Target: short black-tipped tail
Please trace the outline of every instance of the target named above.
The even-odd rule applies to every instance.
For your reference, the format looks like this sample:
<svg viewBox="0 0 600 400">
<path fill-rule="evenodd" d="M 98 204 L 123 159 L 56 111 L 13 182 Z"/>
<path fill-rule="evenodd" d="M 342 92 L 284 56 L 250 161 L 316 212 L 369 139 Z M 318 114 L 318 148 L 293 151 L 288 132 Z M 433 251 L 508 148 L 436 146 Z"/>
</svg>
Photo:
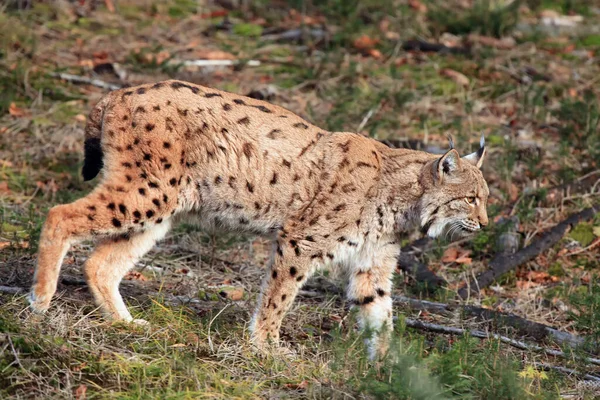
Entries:
<svg viewBox="0 0 600 400">
<path fill-rule="evenodd" d="M 92 110 L 89 115 L 85 130 L 84 153 L 84 164 L 82 170 L 82 174 L 85 181 L 90 180 L 97 176 L 103 166 L 103 151 L 101 145 L 101 141 L 103 126 L 104 113 L 106 108 L 110 102 L 112 95 L 108 94 L 101 99 Z"/>
<path fill-rule="evenodd" d="M 103 152 L 101 146 L 101 138 L 92 137 L 86 139 L 84 143 L 84 163 L 82 169 L 82 174 L 85 181 L 89 181 L 98 175 L 103 166 Z"/>
</svg>

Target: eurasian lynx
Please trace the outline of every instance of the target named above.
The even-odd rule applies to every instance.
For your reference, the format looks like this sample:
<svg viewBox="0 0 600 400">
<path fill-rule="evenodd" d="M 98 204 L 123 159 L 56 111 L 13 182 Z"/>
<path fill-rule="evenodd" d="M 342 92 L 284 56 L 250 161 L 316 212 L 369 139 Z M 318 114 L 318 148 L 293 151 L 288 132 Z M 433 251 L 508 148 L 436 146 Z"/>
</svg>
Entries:
<svg viewBox="0 0 600 400">
<path fill-rule="evenodd" d="M 38 262 L 30 299 L 32 309 L 45 312 L 54 293 L 62 260 L 71 245 L 85 239 L 99 238 L 98 246 L 85 265 L 85 274 L 94 297 L 105 314 L 114 320 L 134 321 L 117 290 L 123 275 L 168 232 L 174 222 L 194 216 L 204 225 L 268 235 L 274 239 L 271 261 L 251 324 L 252 342 L 262 348 L 270 339 L 277 343 L 281 322 L 303 283 L 319 268 L 333 263 L 345 270 L 349 277 L 347 297 L 359 310 L 359 324 L 381 334 L 392 326 L 391 280 L 400 249 L 397 234 L 417 224 L 433 238 L 448 230 L 460 233 L 476 231 L 488 223 L 485 205 L 489 192 L 480 169 L 485 153 L 483 139 L 478 152 L 461 158 L 453 148 L 441 156 L 404 149 L 392 149 L 372 139 L 351 133 L 323 131 L 283 108 L 249 98 L 179 81 L 167 81 L 109 92 L 91 111 L 86 129 L 84 175 L 86 181 L 103 172 L 97 187 L 84 198 L 50 209 L 40 240 Z M 368 341 L 371 357 L 385 350 L 384 340 L 378 345 L 375 333 Z"/>
</svg>

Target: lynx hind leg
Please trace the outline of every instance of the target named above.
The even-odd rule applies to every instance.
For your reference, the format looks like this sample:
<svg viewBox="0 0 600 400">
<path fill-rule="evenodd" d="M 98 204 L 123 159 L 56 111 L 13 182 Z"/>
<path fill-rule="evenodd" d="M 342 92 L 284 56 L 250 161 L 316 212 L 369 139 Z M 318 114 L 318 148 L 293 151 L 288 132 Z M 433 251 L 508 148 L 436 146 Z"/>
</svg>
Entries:
<svg viewBox="0 0 600 400">
<path fill-rule="evenodd" d="M 173 201 L 167 202 L 168 198 L 175 199 L 177 193 L 157 193 L 151 193 L 147 185 L 138 189 L 103 184 L 87 196 L 70 204 L 57 206 L 51 209 L 44 224 L 39 242 L 38 258 L 29 300 L 32 309 L 36 312 L 43 312 L 47 310 L 51 299 L 56 290 L 59 272 L 63 259 L 70 246 L 83 240 L 128 234 L 133 235 L 144 230 L 164 223 L 173 213 L 175 205 Z"/>
<path fill-rule="evenodd" d="M 132 268 L 138 260 L 154 246 L 156 242 L 162 239 L 170 229 L 170 221 L 166 220 L 141 232 L 103 240 L 98 246 L 84 266 L 87 282 L 97 304 L 108 319 L 115 321 L 123 321 L 144 324 L 145 320 L 134 320 L 127 308 L 119 291 L 119 285 L 124 275 Z"/>
<path fill-rule="evenodd" d="M 281 239 L 276 242 L 276 248 L 270 269 L 266 275 L 256 309 L 250 325 L 251 341 L 259 350 L 264 350 L 269 342 L 276 346 L 279 341 L 279 333 L 282 321 L 285 315 L 290 308 L 300 288 L 315 270 L 315 258 L 308 253 L 301 249 L 303 240 L 291 240 L 284 245 Z M 306 243 L 311 246 L 315 243 Z"/>
<path fill-rule="evenodd" d="M 396 264 L 388 261 L 387 265 L 378 265 L 365 269 L 358 269 L 351 272 L 347 292 L 347 297 L 354 307 L 358 307 L 358 320 L 360 329 L 370 335 L 366 340 L 368 355 L 371 360 L 384 356 L 388 350 L 389 338 L 392 328 L 392 301 L 391 297 L 392 281 L 392 275 Z"/>
</svg>

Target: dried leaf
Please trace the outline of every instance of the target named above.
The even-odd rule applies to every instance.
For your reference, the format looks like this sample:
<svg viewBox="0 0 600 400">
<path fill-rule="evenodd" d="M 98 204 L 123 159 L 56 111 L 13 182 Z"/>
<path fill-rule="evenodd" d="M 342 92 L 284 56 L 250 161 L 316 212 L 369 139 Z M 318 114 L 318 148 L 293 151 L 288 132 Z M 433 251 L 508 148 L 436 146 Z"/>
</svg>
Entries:
<svg viewBox="0 0 600 400">
<path fill-rule="evenodd" d="M 224 287 L 219 291 L 219 295 L 225 298 L 227 298 L 233 301 L 237 301 L 242 300 L 244 293 L 244 289 L 242 288 L 228 287 Z"/>
<path fill-rule="evenodd" d="M 442 262 L 447 263 L 455 262 L 458 257 L 459 253 L 457 248 L 453 247 L 448 247 L 445 251 L 441 260 Z"/>
<path fill-rule="evenodd" d="M 410 7 L 420 13 L 427 13 L 428 9 L 427 6 L 420 1 L 418 0 L 409 0 L 408 4 L 409 4 Z"/>
<path fill-rule="evenodd" d="M 468 86 L 470 82 L 468 78 L 463 74 L 459 72 L 449 69 L 443 69 L 440 71 L 440 75 L 447 77 L 451 79 L 456 83 L 462 86 Z"/>
<path fill-rule="evenodd" d="M 472 264 L 472 258 L 469 257 L 465 255 L 462 255 L 456 259 L 455 262 L 459 264 L 463 264 L 468 265 Z"/>
<path fill-rule="evenodd" d="M 232 54 L 224 51 L 218 50 L 209 50 L 207 51 L 200 51 L 196 52 L 196 56 L 200 59 L 215 60 L 234 60 L 237 58 Z"/>
<path fill-rule="evenodd" d="M 0 181 L 0 193 L 2 193 L 7 194 L 11 192 L 6 181 L 2 181 L 1 183 Z"/>
<path fill-rule="evenodd" d="M 76 400 L 85 400 L 86 398 L 87 386 L 83 384 L 80 384 L 75 391 L 74 395 Z"/>
<path fill-rule="evenodd" d="M 378 41 L 377 39 L 374 39 L 366 35 L 363 35 L 358 38 L 354 40 L 353 44 L 356 49 L 363 51 L 367 51 L 371 49 L 377 45 Z"/>
<path fill-rule="evenodd" d="M 29 114 L 27 110 L 19 107 L 13 102 L 12 102 L 9 107 L 9 113 L 11 116 L 18 117 L 23 117 Z"/>
<path fill-rule="evenodd" d="M 523 290 L 530 289 L 530 288 L 538 286 L 538 284 L 534 282 L 526 280 L 518 280 L 516 283 L 517 288 L 521 290 Z"/>
<path fill-rule="evenodd" d="M 114 13 L 115 11 L 115 7 L 112 0 L 104 0 L 106 6 L 109 11 L 109 12 Z"/>
<path fill-rule="evenodd" d="M 542 271 L 530 271 L 526 274 L 528 279 L 537 283 L 542 283 L 550 279 L 550 276 L 548 272 Z"/>
<path fill-rule="evenodd" d="M 146 281 L 149 279 L 144 276 L 144 275 L 137 271 L 130 271 L 125 275 L 124 279 L 129 280 L 133 280 Z"/>
</svg>

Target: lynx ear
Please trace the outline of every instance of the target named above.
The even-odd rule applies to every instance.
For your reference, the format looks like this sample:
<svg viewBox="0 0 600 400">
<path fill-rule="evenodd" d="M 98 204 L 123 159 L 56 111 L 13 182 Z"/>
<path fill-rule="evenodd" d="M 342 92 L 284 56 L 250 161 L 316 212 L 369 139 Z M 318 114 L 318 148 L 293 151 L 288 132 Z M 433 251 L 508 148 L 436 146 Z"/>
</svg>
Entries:
<svg viewBox="0 0 600 400">
<path fill-rule="evenodd" d="M 484 159 L 486 154 L 485 140 L 483 134 L 482 135 L 480 141 L 480 146 L 479 150 L 466 156 L 462 157 L 462 159 L 477 167 L 477 168 L 481 168 Z"/>
<path fill-rule="evenodd" d="M 447 152 L 438 160 L 437 165 L 437 178 L 440 183 L 445 175 L 451 175 L 457 171 L 462 170 L 461 159 L 458 153 L 455 149 L 452 149 Z"/>
</svg>

